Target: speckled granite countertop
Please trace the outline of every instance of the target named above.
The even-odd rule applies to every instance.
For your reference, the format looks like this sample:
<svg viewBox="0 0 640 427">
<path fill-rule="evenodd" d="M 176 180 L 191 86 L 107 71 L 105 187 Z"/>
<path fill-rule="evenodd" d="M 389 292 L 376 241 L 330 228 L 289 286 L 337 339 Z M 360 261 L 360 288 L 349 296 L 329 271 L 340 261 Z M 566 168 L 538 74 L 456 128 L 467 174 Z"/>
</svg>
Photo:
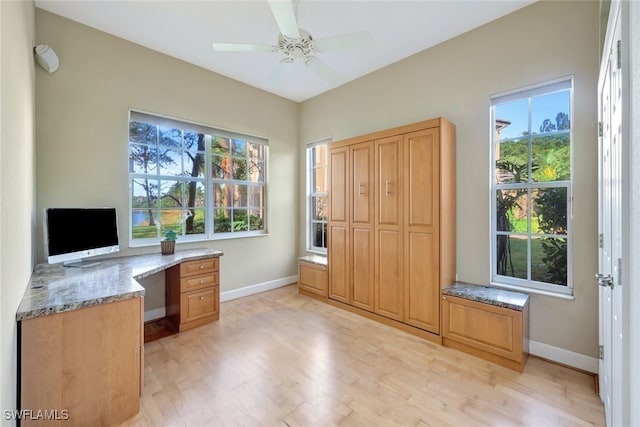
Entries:
<svg viewBox="0 0 640 427">
<path fill-rule="evenodd" d="M 41 264 L 37 265 L 17 311 L 15 319 L 19 321 L 42 316 L 143 296 L 146 290 L 136 281 L 183 262 L 224 255 L 221 251 L 209 249 L 193 249 L 178 251 L 171 255 L 163 255 L 159 253 L 95 260 L 100 263 L 95 266 L 84 268 L 64 267 L 60 264 Z"/>
<path fill-rule="evenodd" d="M 299 261 L 304 262 L 310 263 L 327 267 L 327 258 L 326 256 L 316 255 L 307 255 L 309 256 L 304 256 L 299 258 Z"/>
<path fill-rule="evenodd" d="M 451 286 L 447 287 L 442 290 L 442 294 L 461 298 L 519 311 L 522 311 L 528 302 L 529 298 L 528 294 L 497 288 L 471 284 L 460 282 L 454 282 Z"/>
</svg>

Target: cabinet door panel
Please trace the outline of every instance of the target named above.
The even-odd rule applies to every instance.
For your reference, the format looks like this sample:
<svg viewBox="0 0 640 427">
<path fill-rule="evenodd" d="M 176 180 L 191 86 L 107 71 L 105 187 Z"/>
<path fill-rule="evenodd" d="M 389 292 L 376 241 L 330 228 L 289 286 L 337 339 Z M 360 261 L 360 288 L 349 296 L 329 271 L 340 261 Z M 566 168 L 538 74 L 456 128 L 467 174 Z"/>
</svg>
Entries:
<svg viewBox="0 0 640 427">
<path fill-rule="evenodd" d="M 439 334 L 440 306 L 438 279 L 438 254 L 434 247 L 434 239 L 433 234 L 428 233 L 410 232 L 407 237 L 407 245 L 405 250 L 407 263 L 406 276 L 405 322 L 412 325 Z"/>
<path fill-rule="evenodd" d="M 348 219 L 349 194 L 348 190 L 349 186 L 348 175 L 348 147 L 333 149 L 329 150 L 329 221 L 340 222 L 347 223 Z"/>
<path fill-rule="evenodd" d="M 401 145 L 402 141 L 402 135 L 387 138 L 376 141 L 376 166 L 378 175 L 376 183 L 377 217 L 376 224 L 400 226 L 401 222 L 401 193 L 403 189 L 401 180 L 400 167 L 402 149 Z"/>
<path fill-rule="evenodd" d="M 439 175 L 438 133 L 437 129 L 430 129 L 416 132 L 406 135 L 406 156 L 405 165 L 406 199 L 407 203 L 406 210 L 406 223 L 408 227 L 419 226 L 433 228 L 437 226 L 439 190 L 438 173 Z"/>
<path fill-rule="evenodd" d="M 367 228 L 354 228 L 352 236 L 352 260 L 352 280 L 353 296 L 352 301 L 353 305 L 369 311 L 373 311 L 374 305 L 374 292 L 373 261 L 374 257 L 373 246 L 374 242 L 372 230 Z"/>
<path fill-rule="evenodd" d="M 344 226 L 329 224 L 329 239 L 328 256 L 329 278 L 329 298 L 348 303 L 349 299 L 349 235 L 348 228 Z"/>
<path fill-rule="evenodd" d="M 367 224 L 371 224 L 373 212 L 371 202 L 373 199 L 373 188 L 371 188 L 373 183 L 372 174 L 373 170 L 373 156 L 372 143 L 366 143 L 358 144 L 351 148 L 352 182 L 352 225 Z"/>
<path fill-rule="evenodd" d="M 523 312 L 503 308 L 450 296 L 446 296 L 443 302 L 443 337 L 509 359 L 519 362 L 523 361 L 524 356 L 522 344 L 523 340 Z"/>
<path fill-rule="evenodd" d="M 193 321 L 204 317 L 213 315 L 219 312 L 219 288 L 216 286 L 204 289 L 181 294 L 181 323 Z"/>
<path fill-rule="evenodd" d="M 376 247 L 377 253 L 376 260 L 377 264 L 375 312 L 381 315 L 397 320 L 403 320 L 403 314 L 404 297 L 403 288 L 402 239 L 401 231 L 383 230 L 379 230 L 377 236 Z"/>
<path fill-rule="evenodd" d="M 300 262 L 299 267 L 299 287 L 309 292 L 325 297 L 327 297 L 327 268 L 324 266 L 317 265 L 304 262 Z"/>
<path fill-rule="evenodd" d="M 39 411 L 65 409 L 69 411 L 69 420 L 54 422 L 43 421 L 43 418 L 24 419 L 20 425 L 27 426 L 56 425 L 83 426 L 118 425 L 139 412 L 139 397 L 141 377 L 140 354 L 143 331 L 141 327 L 142 307 L 141 298 L 132 298 L 90 307 L 23 320 L 21 324 L 21 409 L 33 410 L 34 415 Z"/>
</svg>

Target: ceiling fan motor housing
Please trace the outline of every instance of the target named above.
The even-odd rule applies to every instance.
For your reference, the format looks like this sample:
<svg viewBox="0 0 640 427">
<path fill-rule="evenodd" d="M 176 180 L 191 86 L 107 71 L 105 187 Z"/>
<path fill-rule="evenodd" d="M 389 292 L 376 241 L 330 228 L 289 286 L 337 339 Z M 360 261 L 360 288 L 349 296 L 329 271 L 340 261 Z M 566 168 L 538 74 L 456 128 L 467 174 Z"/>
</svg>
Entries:
<svg viewBox="0 0 640 427">
<path fill-rule="evenodd" d="M 300 37 L 298 38 L 289 38 L 281 34 L 279 35 L 277 48 L 287 56 L 284 61 L 288 62 L 292 62 L 300 58 L 306 58 L 310 56 L 314 53 L 313 38 L 305 29 L 299 29 Z"/>
</svg>

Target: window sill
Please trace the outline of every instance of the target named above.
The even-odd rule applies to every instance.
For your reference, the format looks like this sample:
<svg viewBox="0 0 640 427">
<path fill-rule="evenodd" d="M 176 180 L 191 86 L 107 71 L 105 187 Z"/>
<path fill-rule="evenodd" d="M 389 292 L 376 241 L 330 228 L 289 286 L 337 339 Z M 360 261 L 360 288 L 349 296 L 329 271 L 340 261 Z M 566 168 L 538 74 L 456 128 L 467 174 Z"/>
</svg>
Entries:
<svg viewBox="0 0 640 427">
<path fill-rule="evenodd" d="M 262 233 L 258 234 L 251 234 L 237 235 L 235 236 L 231 235 L 227 235 L 221 236 L 214 238 L 193 238 L 187 239 L 178 237 L 176 241 L 177 246 L 184 244 L 198 243 L 207 242 L 215 242 L 223 240 L 241 239 L 250 238 L 269 236 L 269 233 Z M 150 247 L 159 245 L 161 240 L 160 239 L 156 241 L 144 241 L 144 242 L 129 240 L 129 247 L 131 248 Z"/>
<path fill-rule="evenodd" d="M 306 251 L 307 253 L 319 255 L 327 257 L 327 252 L 325 251 L 321 251 L 317 250 L 307 249 Z"/>
<path fill-rule="evenodd" d="M 574 301 L 575 299 L 574 295 L 554 292 L 543 290 L 522 286 L 501 283 L 495 282 L 490 282 L 490 285 L 496 287 L 511 290 L 522 292 L 530 294 L 534 294 L 567 300 Z"/>
</svg>

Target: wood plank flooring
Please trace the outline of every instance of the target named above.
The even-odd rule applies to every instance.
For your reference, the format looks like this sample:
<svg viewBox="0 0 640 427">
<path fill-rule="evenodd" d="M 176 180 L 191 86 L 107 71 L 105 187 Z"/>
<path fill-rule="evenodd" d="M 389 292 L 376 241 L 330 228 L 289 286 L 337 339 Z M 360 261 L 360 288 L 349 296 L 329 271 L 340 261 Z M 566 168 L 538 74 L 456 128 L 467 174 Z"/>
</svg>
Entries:
<svg viewBox="0 0 640 427">
<path fill-rule="evenodd" d="M 574 426 L 604 425 L 603 406 L 595 392 L 593 376 L 530 357 L 522 374 L 429 342 L 414 336 L 298 294 L 296 286 L 287 287 L 223 303 L 220 320 L 211 324 L 145 344 L 145 385 L 140 413 L 126 422 L 125 426 L 463 426 L 489 425 Z"/>
</svg>

